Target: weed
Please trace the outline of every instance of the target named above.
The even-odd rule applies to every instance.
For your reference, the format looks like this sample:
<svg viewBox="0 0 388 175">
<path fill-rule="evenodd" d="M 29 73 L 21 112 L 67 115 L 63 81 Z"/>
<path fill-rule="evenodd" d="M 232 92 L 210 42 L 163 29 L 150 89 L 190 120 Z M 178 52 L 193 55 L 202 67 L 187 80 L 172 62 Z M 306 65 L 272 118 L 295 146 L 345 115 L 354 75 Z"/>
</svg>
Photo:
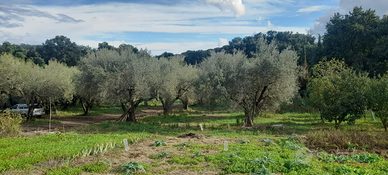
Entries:
<svg viewBox="0 0 388 175">
<path fill-rule="evenodd" d="M 10 136 L 17 135 L 20 131 L 20 125 L 23 119 L 22 118 L 19 113 L 14 112 L 10 111 L 12 112 L 0 113 L 0 136 Z"/>
<path fill-rule="evenodd" d="M 347 146 L 348 144 L 348 148 L 346 149 L 350 150 L 350 149 L 354 150 L 359 146 L 357 145 L 359 144 L 355 143 L 348 142 Z"/>
</svg>

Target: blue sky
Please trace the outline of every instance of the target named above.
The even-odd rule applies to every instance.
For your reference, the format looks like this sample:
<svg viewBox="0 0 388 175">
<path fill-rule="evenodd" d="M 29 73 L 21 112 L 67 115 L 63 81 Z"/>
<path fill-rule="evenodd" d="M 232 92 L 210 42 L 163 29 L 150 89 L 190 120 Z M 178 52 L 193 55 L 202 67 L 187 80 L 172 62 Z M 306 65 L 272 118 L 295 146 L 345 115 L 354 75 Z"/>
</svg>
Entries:
<svg viewBox="0 0 388 175">
<path fill-rule="evenodd" d="M 58 35 L 63 35 L 80 45 L 85 45 L 95 48 L 101 42 L 105 41 L 112 45 L 117 46 L 123 43 L 131 44 L 140 48 L 147 48 L 152 54 L 157 55 L 165 51 L 176 53 L 181 53 L 187 50 L 207 49 L 222 46 L 235 37 L 242 37 L 260 32 L 265 32 L 269 30 L 284 31 L 290 31 L 302 33 L 323 34 L 325 30 L 324 26 L 335 12 L 346 13 L 356 6 L 375 9 L 378 15 L 388 14 L 387 0 L 260 0 L 108 0 L 1 0 L 0 5 L 0 42 L 8 41 L 12 43 L 39 44 Z"/>
</svg>

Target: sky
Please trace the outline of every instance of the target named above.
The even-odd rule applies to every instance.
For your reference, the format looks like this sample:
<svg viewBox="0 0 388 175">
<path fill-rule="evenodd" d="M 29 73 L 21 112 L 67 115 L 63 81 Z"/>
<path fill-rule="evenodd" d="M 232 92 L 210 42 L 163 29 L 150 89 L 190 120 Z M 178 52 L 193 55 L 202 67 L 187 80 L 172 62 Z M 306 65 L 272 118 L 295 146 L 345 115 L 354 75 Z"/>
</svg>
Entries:
<svg viewBox="0 0 388 175">
<path fill-rule="evenodd" d="M 222 46 L 235 37 L 244 37 L 271 30 L 280 31 L 291 31 L 295 33 L 310 33 L 316 36 L 325 32 L 325 25 L 335 13 L 345 14 L 352 10 L 354 6 L 361 6 L 365 9 L 375 9 L 377 14 L 381 16 L 388 14 L 388 0 L 0 0 L 0 42 L 8 41 L 14 44 L 43 44 L 47 39 L 51 39 L 58 35 L 63 35 L 80 45 L 97 48 L 98 44 L 105 41 L 116 47 L 123 43 L 150 50 L 153 55 L 158 55 L 166 51 L 178 54 L 190 50 L 208 49 Z"/>
</svg>

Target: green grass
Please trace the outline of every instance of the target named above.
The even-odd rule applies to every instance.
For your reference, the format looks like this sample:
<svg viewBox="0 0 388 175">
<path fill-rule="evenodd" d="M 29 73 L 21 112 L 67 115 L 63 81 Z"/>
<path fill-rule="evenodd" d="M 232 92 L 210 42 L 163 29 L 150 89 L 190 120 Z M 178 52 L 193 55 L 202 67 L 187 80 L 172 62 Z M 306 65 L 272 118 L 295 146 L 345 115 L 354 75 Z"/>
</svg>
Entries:
<svg viewBox="0 0 388 175">
<path fill-rule="evenodd" d="M 33 164 L 47 161 L 53 159 L 69 159 L 80 152 L 85 149 L 91 149 L 99 144 L 106 144 L 114 142 L 119 146 L 123 148 L 122 140 L 125 138 L 135 140 L 140 140 L 153 137 L 153 136 L 147 133 L 132 133 L 131 135 L 125 134 L 109 134 L 87 135 L 81 135 L 73 133 L 67 134 L 52 134 L 34 137 L 4 138 L 0 139 L 0 172 L 16 169 L 27 169 Z"/>
<path fill-rule="evenodd" d="M 64 166 L 52 169 L 47 172 L 47 175 L 77 175 L 83 172 L 94 173 L 103 173 L 109 168 L 107 164 L 102 162 L 95 162 L 97 163 L 93 163 L 81 166 L 74 167 Z"/>
<path fill-rule="evenodd" d="M 36 125 L 49 124 L 49 121 L 51 120 L 44 118 L 36 118 L 35 121 L 28 121 L 24 120 L 22 124 Z M 51 124 L 61 124 L 61 121 L 54 119 L 52 119 L 51 122 Z"/>
</svg>

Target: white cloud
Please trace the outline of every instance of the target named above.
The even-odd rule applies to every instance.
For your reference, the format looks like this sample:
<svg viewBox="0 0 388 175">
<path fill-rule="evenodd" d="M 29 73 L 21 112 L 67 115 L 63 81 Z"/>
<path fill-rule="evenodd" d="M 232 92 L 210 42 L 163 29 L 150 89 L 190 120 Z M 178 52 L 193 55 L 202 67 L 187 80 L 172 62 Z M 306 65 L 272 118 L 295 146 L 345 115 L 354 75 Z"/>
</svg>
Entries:
<svg viewBox="0 0 388 175">
<path fill-rule="evenodd" d="M 328 8 L 328 6 L 320 5 L 322 6 L 312 6 L 304 8 L 298 10 L 297 12 L 302 13 L 309 13 L 317 11 L 320 11 Z"/>
<path fill-rule="evenodd" d="M 223 38 L 219 38 L 218 46 L 221 47 L 225 45 L 228 45 L 229 43 L 227 39 Z"/>
<path fill-rule="evenodd" d="M 208 4 L 213 5 L 217 7 L 222 10 L 228 9 L 233 11 L 236 17 L 239 17 L 244 15 L 245 13 L 245 7 L 241 0 L 201 0 L 199 1 L 203 1 Z"/>
<path fill-rule="evenodd" d="M 338 7 L 329 9 L 325 14 L 317 19 L 316 20 L 313 27 L 310 28 L 310 32 L 315 35 L 321 34 L 322 36 L 326 30 L 325 26 L 330 20 L 330 18 L 334 16 L 334 13 L 348 14 L 351 10 L 352 11 L 355 6 L 362 6 L 363 10 L 371 9 L 376 11 L 376 14 L 382 17 L 384 15 L 388 14 L 388 5 L 387 0 L 372 0 L 374 1 L 368 0 L 339 0 L 339 5 Z"/>
<path fill-rule="evenodd" d="M 335 13 L 337 13 L 341 10 L 338 8 L 334 8 L 330 9 L 322 16 L 315 20 L 314 26 L 310 28 L 310 31 L 312 34 L 317 36 L 319 34 L 323 35 L 324 34 L 326 30 L 326 26 L 327 22 L 329 22 L 331 17 L 333 17 Z"/>
<path fill-rule="evenodd" d="M 213 6 L 204 4 L 197 1 L 185 1 L 187 4 L 179 3 L 168 6 L 152 4 L 118 3 L 111 3 L 95 5 L 69 6 L 34 6 L 22 5 L 24 6 L 13 5 L 13 8 L 23 9 L 24 8 L 39 12 L 46 15 L 22 15 L 23 20 L 11 20 L 10 23 L 14 23 L 21 24 L 21 26 L 12 28 L 6 28 L 0 24 L 0 42 L 7 41 L 17 44 L 21 43 L 30 44 L 41 44 L 47 39 L 53 38 L 57 35 L 65 35 L 78 44 L 85 45 L 96 48 L 99 42 L 106 41 L 115 46 L 124 43 L 135 45 L 131 38 L 114 38 L 121 33 L 125 36 L 125 32 L 157 32 L 180 33 L 221 34 L 225 34 L 248 35 L 256 31 L 265 33 L 269 30 L 290 31 L 302 33 L 306 33 L 305 28 L 301 27 L 289 27 L 275 26 L 268 21 L 270 25 L 266 25 L 265 21 L 273 16 L 276 16 L 285 10 L 279 4 L 293 3 L 292 1 L 272 0 L 245 0 L 243 5 L 241 0 L 221 0 L 224 2 L 237 2 L 236 8 L 244 5 L 245 11 L 245 15 L 236 18 L 230 13 L 225 13 L 225 11 L 215 10 Z M 190 37 L 186 41 L 171 43 L 154 42 L 150 43 L 139 43 L 135 46 L 142 47 L 146 47 L 154 53 L 161 53 L 165 51 L 170 51 L 174 53 L 180 53 L 189 49 L 207 49 L 216 47 L 223 42 L 217 38 L 209 41 L 199 42 L 190 42 Z M 260 23 L 251 20 L 258 18 Z M 58 22 L 59 18 L 66 22 Z M 72 23 L 66 21 L 74 19 Z M 227 8 L 224 10 L 234 10 Z M 222 2 L 215 0 L 214 2 Z"/>
<path fill-rule="evenodd" d="M 355 6 L 362 6 L 364 10 L 370 9 L 375 10 L 377 15 L 382 16 L 388 14 L 388 4 L 387 0 L 339 0 L 339 7 L 345 11 L 347 14 L 350 10 L 351 12 Z"/>
</svg>

